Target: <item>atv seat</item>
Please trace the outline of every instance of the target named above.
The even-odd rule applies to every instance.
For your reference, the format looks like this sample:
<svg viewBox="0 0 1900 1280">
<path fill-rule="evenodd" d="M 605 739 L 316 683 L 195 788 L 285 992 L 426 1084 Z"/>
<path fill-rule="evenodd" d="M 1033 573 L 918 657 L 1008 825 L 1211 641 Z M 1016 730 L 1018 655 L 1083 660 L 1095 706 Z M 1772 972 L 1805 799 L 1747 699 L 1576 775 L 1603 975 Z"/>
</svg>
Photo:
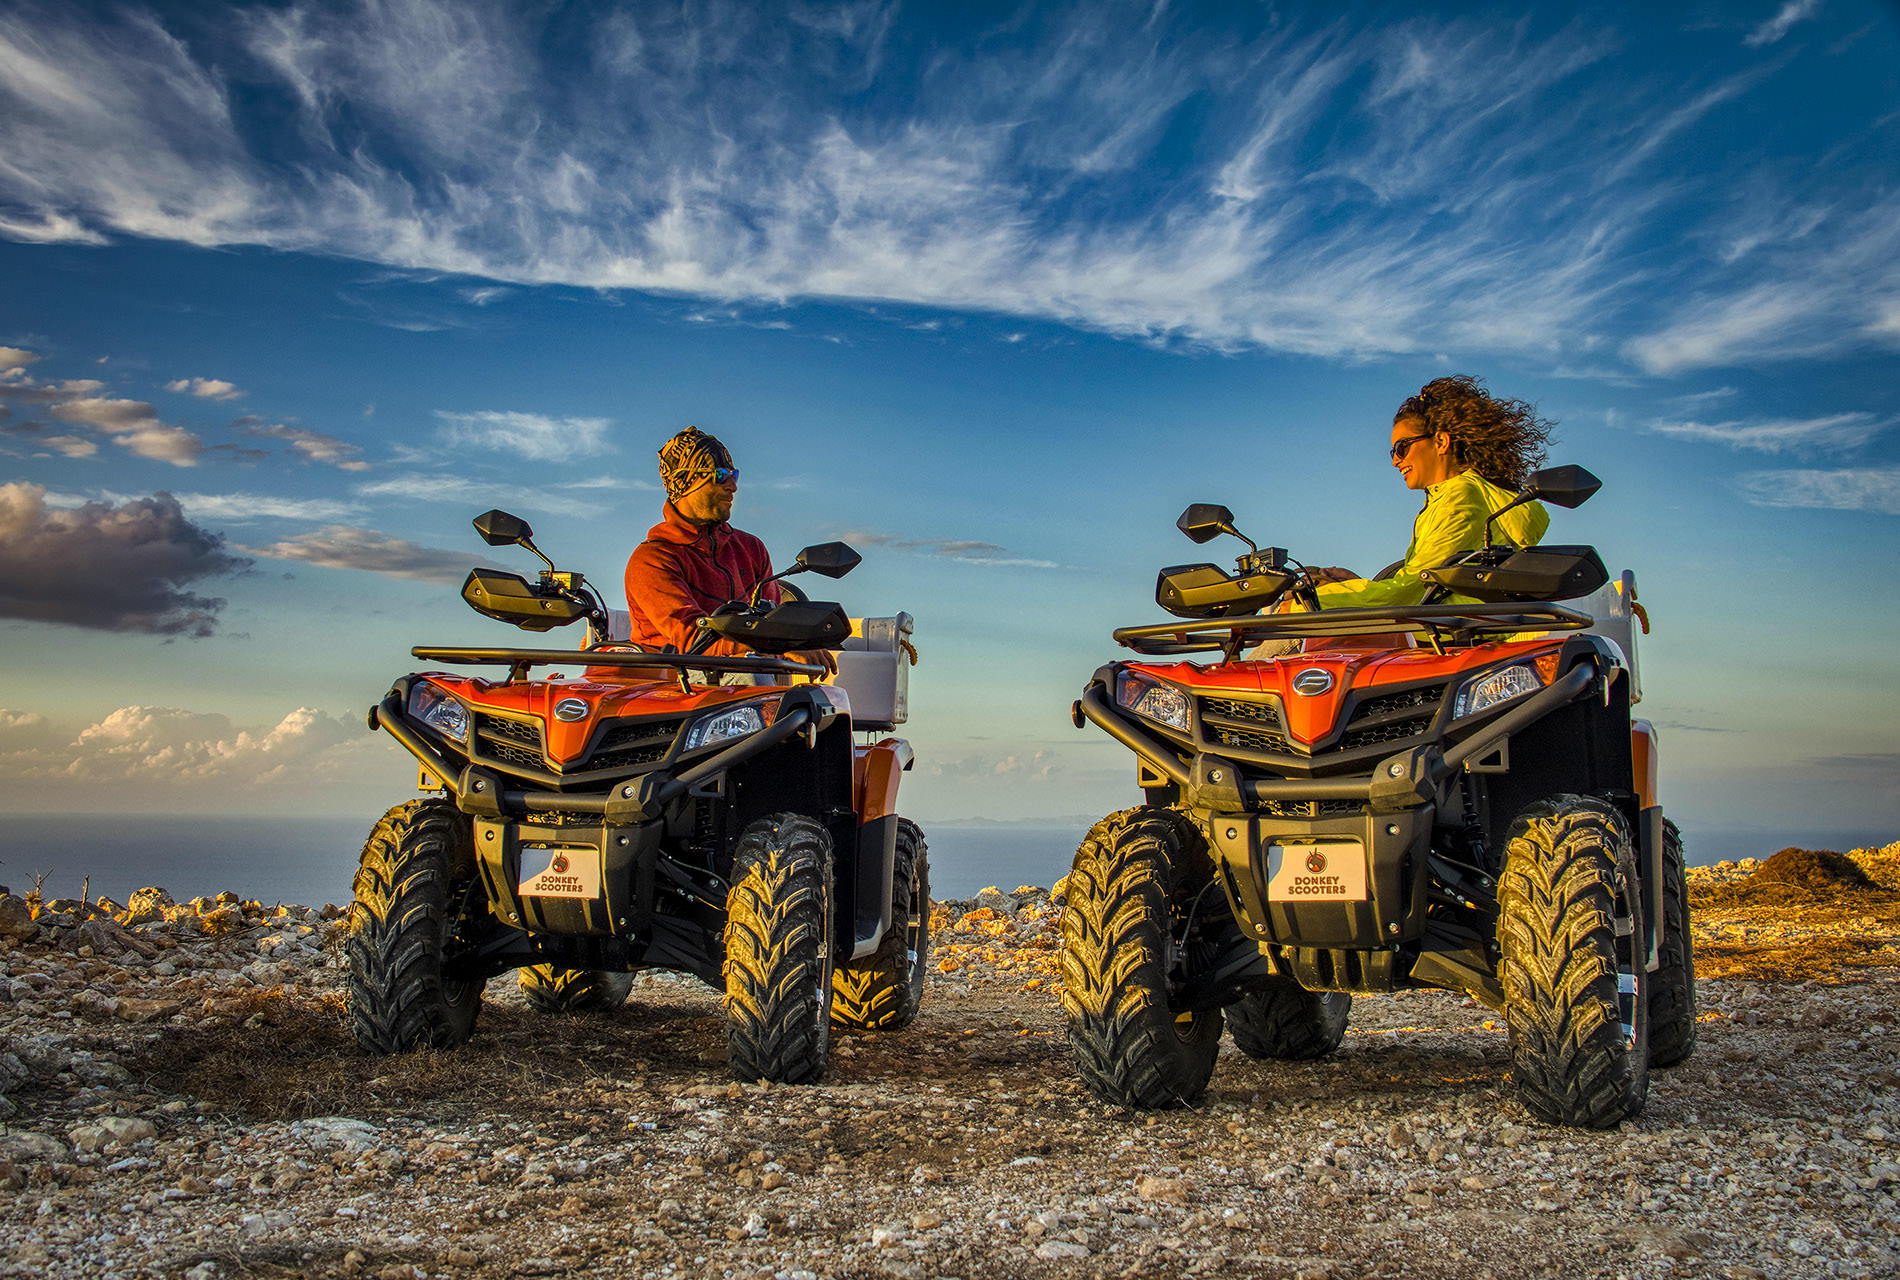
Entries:
<svg viewBox="0 0 1900 1280">
<path fill-rule="evenodd" d="M 914 620 L 910 614 L 901 612 L 892 617 L 850 619 L 852 633 L 835 655 L 838 669 L 836 676 L 828 682 L 844 688 L 849 698 L 854 729 L 891 730 L 908 720 L 908 671 L 915 658 L 908 640 L 914 629 Z"/>
</svg>

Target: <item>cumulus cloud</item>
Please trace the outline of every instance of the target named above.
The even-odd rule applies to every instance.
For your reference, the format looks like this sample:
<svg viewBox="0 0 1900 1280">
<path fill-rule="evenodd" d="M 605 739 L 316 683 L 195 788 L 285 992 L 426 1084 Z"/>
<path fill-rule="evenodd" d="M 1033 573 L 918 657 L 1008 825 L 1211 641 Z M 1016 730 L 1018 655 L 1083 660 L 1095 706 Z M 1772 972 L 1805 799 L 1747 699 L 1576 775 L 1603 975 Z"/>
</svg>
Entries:
<svg viewBox="0 0 1900 1280">
<path fill-rule="evenodd" d="M 119 709 L 70 738 L 54 733 L 42 716 L 0 710 L 0 781 L 83 782 L 98 784 L 192 784 L 255 785 L 294 777 L 332 749 L 362 736 L 361 726 L 308 708 L 294 709 L 273 725 L 237 729 L 226 716 L 165 707 L 131 705 Z"/>
<path fill-rule="evenodd" d="M 201 398 L 222 401 L 241 397 L 245 393 L 228 381 L 198 377 L 177 379 L 165 385 L 165 390 Z"/>
<path fill-rule="evenodd" d="M 75 508 L 51 508 L 42 487 L 18 482 L 0 485 L 0 616 L 100 630 L 200 637 L 212 635 L 225 600 L 194 593 L 192 584 L 237 573 L 250 563 L 226 551 L 223 539 L 186 519 L 176 499 L 166 492 L 117 504 L 90 502 Z"/>
<path fill-rule="evenodd" d="M 884 547 L 966 563 L 997 567 L 1058 568 L 1057 562 L 1013 556 L 1006 547 L 987 541 L 963 539 L 911 538 L 895 534 L 863 530 L 851 530 L 840 535 L 841 540 L 860 547 Z"/>
<path fill-rule="evenodd" d="M 496 282 L 470 291 L 550 283 L 683 294 L 721 304 L 775 307 L 790 299 L 879 299 L 1056 321 L 1134 338 L 1343 356 L 1470 351 L 1548 354 L 1635 332 L 1625 356 L 1654 371 L 1892 346 L 1880 307 L 1900 294 L 1900 258 L 1883 239 L 1884 170 L 1771 163 L 1696 139 L 1779 70 L 1749 62 L 1664 77 L 1644 54 L 1653 42 L 1579 21 L 1547 34 L 1478 19 L 1421 17 L 1355 25 L 1331 14 L 1210 21 L 1193 8 L 1128 1 L 1045 10 L 955 43 L 904 38 L 908 11 L 882 5 L 786 19 L 770 5 L 535 10 L 440 0 L 256 6 L 210 18 L 22 4 L 0 23 L 0 107 L 9 121 L 9 162 L 0 168 L 1 235 L 94 242 L 109 234 L 323 252 Z M 1812 227 L 1726 262 L 1728 196 L 1752 179 L 1751 208 L 1815 205 Z M 543 448 L 541 433 L 465 415 L 470 441 Z M 1818 11 L 1812 0 L 1792 0 L 1748 37 L 1766 45 Z M 873 78 L 905 85 L 903 94 L 864 94 Z"/>
<path fill-rule="evenodd" d="M 453 412 L 437 410 L 436 417 L 443 423 L 437 434 L 444 445 L 514 453 L 533 461 L 554 461 L 600 454 L 608 448 L 605 435 L 610 420 L 590 417 L 554 417 L 530 413 L 500 411 Z"/>
<path fill-rule="evenodd" d="M 1765 507 L 1807 508 L 1900 514 L 1900 467 L 1876 467 L 1859 469 L 1760 471 L 1741 475 L 1736 482 L 1746 500 Z"/>
<path fill-rule="evenodd" d="M 262 547 L 243 549 L 250 553 L 271 558 L 301 561 L 323 567 L 370 571 L 394 577 L 458 586 L 481 557 L 474 554 L 427 547 L 377 531 L 349 526 L 332 525 Z"/>
<path fill-rule="evenodd" d="M 244 428 L 246 435 L 259 438 L 277 439 L 286 442 L 294 453 L 308 461 L 334 466 L 347 471 L 368 471 L 371 464 L 361 459 L 361 447 L 324 433 L 284 425 L 247 422 Z"/>
<path fill-rule="evenodd" d="M 1878 419 L 1870 413 L 1853 412 L 1808 419 L 1733 420 L 1715 423 L 1658 420 L 1648 428 L 1655 433 L 1678 438 L 1710 442 L 1770 454 L 1789 452 L 1842 452 L 1861 447 L 1900 419 Z"/>
<path fill-rule="evenodd" d="M 187 430 L 161 422 L 155 408 L 147 402 L 126 399 L 86 397 L 54 403 L 51 407 L 51 415 L 65 422 L 91 427 L 107 435 L 115 443 L 139 456 L 183 467 L 194 466 L 205 450 L 202 439 Z"/>
<path fill-rule="evenodd" d="M 14 347 L 0 346 L 0 375 L 9 374 L 35 363 L 40 357 L 32 351 Z"/>
</svg>

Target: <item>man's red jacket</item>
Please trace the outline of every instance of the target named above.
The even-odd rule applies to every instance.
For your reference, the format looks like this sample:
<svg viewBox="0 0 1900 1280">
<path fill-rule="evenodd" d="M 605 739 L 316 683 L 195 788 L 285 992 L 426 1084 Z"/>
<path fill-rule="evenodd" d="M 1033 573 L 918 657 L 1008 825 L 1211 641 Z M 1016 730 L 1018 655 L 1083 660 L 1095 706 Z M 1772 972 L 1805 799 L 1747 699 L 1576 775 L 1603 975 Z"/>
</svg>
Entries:
<svg viewBox="0 0 1900 1280">
<path fill-rule="evenodd" d="M 684 519 L 670 501 L 665 504 L 663 521 L 650 529 L 646 539 L 632 552 L 624 575 L 632 641 L 657 651 L 669 645 L 684 653 L 699 634 L 696 621 L 729 600 L 748 598 L 754 586 L 772 573 L 769 555 L 761 540 L 724 522 L 705 528 Z M 749 652 L 731 641 L 717 641 L 707 652 L 724 655 Z M 781 598 L 776 582 L 763 589 L 760 598 L 777 603 Z"/>
</svg>

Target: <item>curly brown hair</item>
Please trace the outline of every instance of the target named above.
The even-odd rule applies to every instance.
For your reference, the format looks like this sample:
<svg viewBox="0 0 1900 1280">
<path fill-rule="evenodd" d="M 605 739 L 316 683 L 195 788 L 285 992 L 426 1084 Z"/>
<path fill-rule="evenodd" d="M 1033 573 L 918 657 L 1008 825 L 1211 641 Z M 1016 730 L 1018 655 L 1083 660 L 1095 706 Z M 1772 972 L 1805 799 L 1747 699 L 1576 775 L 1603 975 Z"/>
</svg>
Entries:
<svg viewBox="0 0 1900 1280">
<path fill-rule="evenodd" d="M 1452 438 L 1453 458 L 1492 483 L 1514 492 L 1524 487 L 1529 474 L 1545 461 L 1557 423 L 1536 417 L 1535 405 L 1522 400 L 1493 398 L 1481 379 L 1465 375 L 1436 378 L 1403 402 L 1392 421 L 1419 419 L 1430 433 L 1447 432 Z"/>
</svg>

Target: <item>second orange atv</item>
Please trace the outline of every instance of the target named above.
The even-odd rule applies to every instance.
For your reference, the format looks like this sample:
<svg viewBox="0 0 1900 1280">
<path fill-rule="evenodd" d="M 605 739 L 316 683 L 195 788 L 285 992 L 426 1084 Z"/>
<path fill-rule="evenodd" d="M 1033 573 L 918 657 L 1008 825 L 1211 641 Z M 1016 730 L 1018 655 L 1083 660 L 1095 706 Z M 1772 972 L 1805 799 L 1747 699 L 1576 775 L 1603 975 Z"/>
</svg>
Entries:
<svg viewBox="0 0 1900 1280">
<path fill-rule="evenodd" d="M 1612 1126 L 1643 1108 L 1649 1069 L 1683 1061 L 1696 1041 L 1695 996 L 1681 840 L 1658 804 L 1655 732 L 1630 714 L 1636 690 L 1632 575 L 1613 583 L 1590 546 L 1491 546 L 1427 575 L 1440 599 L 1410 606 L 1318 610 L 1312 577 L 1277 550 L 1252 545 L 1232 574 L 1208 563 L 1161 570 L 1156 601 L 1183 621 L 1120 629 L 1114 638 L 1140 656 L 1099 669 L 1073 711 L 1134 751 L 1147 803 L 1099 822 L 1078 849 L 1062 921 L 1062 1003 L 1081 1076 L 1103 1100 L 1148 1108 L 1193 1102 L 1208 1085 L 1224 1024 L 1242 1051 L 1258 1058 L 1313 1059 L 1340 1047 L 1353 995 L 1429 986 L 1465 993 L 1505 1015 L 1517 1094 L 1539 1119 L 1578 1126 Z M 1581 467 L 1536 472 L 1525 495 L 1575 507 L 1598 488 Z M 1238 533 L 1226 508 L 1196 503 L 1178 523 L 1195 542 Z M 1292 594 L 1308 611 L 1261 614 Z"/>
<path fill-rule="evenodd" d="M 730 1072 L 742 1081 L 813 1082 L 826 1070 L 831 1026 L 889 1030 L 909 1023 L 922 1000 L 929 914 L 927 853 L 921 831 L 896 812 L 897 789 L 914 753 L 892 730 L 905 718 L 908 614 L 853 625 L 836 604 L 808 602 L 786 582 L 786 604 L 736 601 L 702 623 L 705 639 L 735 638 L 755 652 L 742 656 L 644 652 L 608 639 L 610 614 L 579 573 L 560 572 L 548 564 L 537 583 L 492 569 L 472 570 L 462 595 L 480 613 L 537 632 L 585 620 L 591 641 L 586 650 L 416 647 L 414 656 L 434 664 L 499 668 L 498 679 L 428 669 L 399 679 L 369 717 L 418 759 L 428 797 L 396 806 L 380 820 L 362 852 L 347 943 L 349 1012 L 357 1042 L 377 1053 L 458 1044 L 472 1034 L 487 978 L 517 967 L 531 1005 L 555 1012 L 610 1009 L 627 997 L 633 971 L 652 967 L 690 973 L 723 990 Z M 861 559 L 848 545 L 807 547 L 789 573 L 843 576 Z M 526 522 L 494 510 L 474 522 L 490 545 L 520 545 L 540 556 Z M 823 677 L 825 668 L 783 654 L 835 649 L 843 676 L 815 683 L 784 684 L 786 677 Z"/>
</svg>

